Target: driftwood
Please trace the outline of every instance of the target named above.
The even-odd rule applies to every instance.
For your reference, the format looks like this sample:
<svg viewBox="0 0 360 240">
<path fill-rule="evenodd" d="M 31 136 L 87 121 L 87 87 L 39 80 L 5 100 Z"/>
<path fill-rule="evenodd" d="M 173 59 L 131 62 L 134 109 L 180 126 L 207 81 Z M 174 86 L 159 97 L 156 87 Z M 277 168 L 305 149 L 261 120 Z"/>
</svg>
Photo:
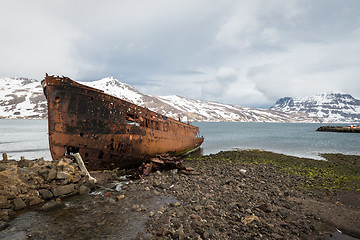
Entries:
<svg viewBox="0 0 360 240">
<path fill-rule="evenodd" d="M 86 168 L 81 156 L 80 153 L 76 153 L 72 156 L 74 156 L 82 173 L 83 173 L 90 178 L 88 179 L 91 180 L 95 182 L 96 182 L 96 179 L 90 176 L 90 174 Z"/>
</svg>

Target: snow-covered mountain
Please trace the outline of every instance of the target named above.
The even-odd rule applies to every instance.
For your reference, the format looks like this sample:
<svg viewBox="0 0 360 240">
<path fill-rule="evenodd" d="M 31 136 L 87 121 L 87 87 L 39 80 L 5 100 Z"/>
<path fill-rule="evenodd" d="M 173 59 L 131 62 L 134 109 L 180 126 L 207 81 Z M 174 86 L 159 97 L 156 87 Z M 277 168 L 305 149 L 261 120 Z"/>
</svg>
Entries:
<svg viewBox="0 0 360 240">
<path fill-rule="evenodd" d="M 0 118 L 28 118 L 37 119 L 46 118 L 47 112 L 47 107 L 44 94 L 40 82 L 36 80 L 24 78 L 0 78 Z"/>
<path fill-rule="evenodd" d="M 330 92 L 317 95 L 310 97 L 296 98 L 286 97 L 279 99 L 271 109 L 284 112 L 284 113 L 300 115 L 306 116 L 311 119 L 315 122 L 360 122 L 360 100 L 354 98 L 348 94 L 338 93 L 334 93 Z"/>
<path fill-rule="evenodd" d="M 89 82 L 79 82 L 85 85 L 100 89 L 107 93 L 167 116 L 177 119 L 180 117 L 182 121 L 230 121 L 253 122 L 309 122 L 313 121 L 318 122 L 348 122 L 359 121 L 360 117 L 360 101 L 353 98 L 347 94 L 330 94 L 320 95 L 308 98 L 283 98 L 277 101 L 275 105 L 270 109 L 259 109 L 225 104 L 214 102 L 206 102 L 198 100 L 189 99 L 179 96 L 174 95 L 157 97 L 144 94 L 127 84 L 123 83 L 112 77 L 108 77 L 97 81 Z M 46 100 L 40 82 L 36 80 L 23 78 L 0 78 L 0 118 L 32 118 L 41 119 L 47 117 Z"/>
<path fill-rule="evenodd" d="M 141 106 L 148 108 L 153 111 L 177 119 L 181 118 L 182 121 L 220 121 L 267 122 L 287 122 L 291 121 L 289 115 L 278 111 L 262 109 L 257 109 L 230 105 L 213 102 L 206 102 L 198 100 L 188 99 L 178 96 L 167 96 L 157 97 L 144 94 L 127 84 L 121 82 L 112 77 L 108 77 L 97 81 L 89 82 L 81 82 L 82 84 L 103 90 L 107 93 Z M 0 118 L 35 118 L 37 119 L 46 118 L 46 101 L 41 86 L 40 81 L 23 78 L 0 78 Z"/>
<path fill-rule="evenodd" d="M 157 97 L 143 94 L 134 88 L 111 77 L 91 82 L 81 82 L 88 86 L 103 90 L 107 93 L 136 104 L 148 108 L 153 111 L 167 116 L 176 119 L 180 117 L 182 121 L 231 121 L 254 122 L 278 122 L 287 122 L 291 121 L 288 115 L 278 111 L 262 109 L 256 109 L 230 105 L 213 102 L 206 102 L 198 100 L 189 99 L 179 96 L 174 95 L 170 96 L 163 96 Z"/>
</svg>

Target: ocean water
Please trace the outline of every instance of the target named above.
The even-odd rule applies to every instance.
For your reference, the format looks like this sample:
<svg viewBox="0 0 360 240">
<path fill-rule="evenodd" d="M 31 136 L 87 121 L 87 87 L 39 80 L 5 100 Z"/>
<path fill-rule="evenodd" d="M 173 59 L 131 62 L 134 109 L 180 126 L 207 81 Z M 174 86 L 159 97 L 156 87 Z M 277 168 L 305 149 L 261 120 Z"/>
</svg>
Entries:
<svg viewBox="0 0 360 240">
<path fill-rule="evenodd" d="M 202 148 L 202 154 L 207 154 L 216 153 L 223 150 L 248 149 L 257 149 L 266 150 L 289 155 L 319 159 L 319 153 L 342 153 L 347 154 L 360 155 L 360 134 L 352 133 L 316 132 L 316 129 L 320 126 L 329 124 L 301 123 L 230 123 L 196 122 L 192 124 L 198 126 L 201 133 L 205 138 Z M 6 152 L 9 159 L 18 159 L 22 156 L 28 159 L 31 159 L 43 157 L 47 160 L 52 160 L 49 152 L 47 120 L 16 120 L 0 119 L 0 154 Z M 334 125 L 343 125 L 341 124 L 331 124 Z"/>
</svg>

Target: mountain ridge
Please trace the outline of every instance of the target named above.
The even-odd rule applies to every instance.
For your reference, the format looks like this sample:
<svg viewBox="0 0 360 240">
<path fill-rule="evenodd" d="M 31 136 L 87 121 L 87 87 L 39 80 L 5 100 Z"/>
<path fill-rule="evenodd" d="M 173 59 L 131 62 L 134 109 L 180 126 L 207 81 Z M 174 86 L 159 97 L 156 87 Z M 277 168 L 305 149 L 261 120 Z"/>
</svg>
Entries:
<svg viewBox="0 0 360 240">
<path fill-rule="evenodd" d="M 102 90 L 106 93 L 120 98 L 159 113 L 175 119 L 181 118 L 182 121 L 208 121 L 217 122 L 222 121 L 235 122 L 332 122 L 336 121 L 349 122 L 354 122 L 360 120 L 360 101 L 348 94 L 338 93 L 334 93 L 332 99 L 325 94 L 306 98 L 297 98 L 287 97 L 281 98 L 269 109 L 253 108 L 214 102 L 208 102 L 200 100 L 185 98 L 177 95 L 163 96 L 153 96 L 144 94 L 139 91 L 130 85 L 122 82 L 112 77 L 107 77 L 96 81 L 79 83 Z M 43 119 L 47 117 L 47 113 L 46 100 L 39 80 L 23 78 L 12 78 L 6 77 L 0 79 L 0 118 L 18 118 Z M 335 111 L 333 115 L 331 111 Z"/>
<path fill-rule="evenodd" d="M 349 94 L 345 93 L 328 92 L 319 94 L 309 97 L 300 97 L 296 98 L 288 97 L 280 98 L 270 109 L 284 112 L 290 114 L 305 114 L 309 118 L 315 121 L 330 122 L 356 122 L 360 121 L 360 100 L 356 99 Z"/>
</svg>

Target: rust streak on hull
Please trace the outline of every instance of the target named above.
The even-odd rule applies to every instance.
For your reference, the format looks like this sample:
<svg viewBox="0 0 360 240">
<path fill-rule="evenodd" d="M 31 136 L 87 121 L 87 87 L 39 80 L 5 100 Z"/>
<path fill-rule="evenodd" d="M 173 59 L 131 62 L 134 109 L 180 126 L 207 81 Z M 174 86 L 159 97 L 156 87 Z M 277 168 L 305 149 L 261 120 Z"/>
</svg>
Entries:
<svg viewBox="0 0 360 240">
<path fill-rule="evenodd" d="M 166 153 L 176 154 L 199 147 L 204 139 L 200 137 L 198 128 L 167 117 L 131 103 L 107 94 L 100 90 L 80 84 L 66 77 L 46 76 L 42 82 L 48 105 L 49 142 L 52 159 L 58 159 L 66 154 L 79 152 L 90 170 L 102 169 L 125 168 L 139 165 L 146 159 L 157 154 Z"/>
</svg>

